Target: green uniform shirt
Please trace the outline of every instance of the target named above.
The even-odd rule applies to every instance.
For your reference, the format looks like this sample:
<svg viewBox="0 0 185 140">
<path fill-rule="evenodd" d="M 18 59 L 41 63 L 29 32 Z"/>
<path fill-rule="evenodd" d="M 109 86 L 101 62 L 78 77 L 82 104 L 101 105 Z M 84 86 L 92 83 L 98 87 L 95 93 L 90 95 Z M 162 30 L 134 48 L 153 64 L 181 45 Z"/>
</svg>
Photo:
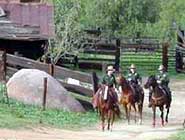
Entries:
<svg viewBox="0 0 185 140">
<path fill-rule="evenodd" d="M 167 73 L 165 72 L 161 73 L 158 73 L 156 77 L 156 79 L 160 81 L 161 83 L 161 85 L 165 85 L 168 86 L 169 81 L 169 77 Z"/>
<path fill-rule="evenodd" d="M 137 82 L 142 82 L 142 80 L 140 76 L 137 72 L 133 73 L 130 72 L 127 77 L 128 82 L 129 81 L 132 81 L 137 84 L 139 83 Z"/>
<path fill-rule="evenodd" d="M 103 77 L 102 84 L 108 85 L 109 87 L 113 87 L 114 84 L 116 87 L 116 80 L 114 75 L 108 76 L 107 74 Z"/>
</svg>

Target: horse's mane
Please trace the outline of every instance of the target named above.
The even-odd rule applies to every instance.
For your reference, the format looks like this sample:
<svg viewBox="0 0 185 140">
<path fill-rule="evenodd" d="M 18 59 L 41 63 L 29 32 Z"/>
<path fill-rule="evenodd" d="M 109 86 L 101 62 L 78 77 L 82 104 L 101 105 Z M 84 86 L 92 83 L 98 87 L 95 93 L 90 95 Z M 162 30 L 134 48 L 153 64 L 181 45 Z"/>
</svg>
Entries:
<svg viewBox="0 0 185 140">
<path fill-rule="evenodd" d="M 123 89 L 130 89 L 130 87 L 129 83 L 125 77 L 121 75 L 119 76 L 121 85 Z"/>
</svg>

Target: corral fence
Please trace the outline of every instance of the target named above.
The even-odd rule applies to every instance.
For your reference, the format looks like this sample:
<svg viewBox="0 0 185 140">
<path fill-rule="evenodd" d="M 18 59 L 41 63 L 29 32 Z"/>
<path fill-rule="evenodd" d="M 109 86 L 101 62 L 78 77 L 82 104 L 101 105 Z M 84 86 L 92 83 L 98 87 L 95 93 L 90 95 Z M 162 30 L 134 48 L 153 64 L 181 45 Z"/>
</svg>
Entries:
<svg viewBox="0 0 185 140">
<path fill-rule="evenodd" d="M 117 71 L 121 68 L 123 71 L 127 71 L 129 67 L 131 64 L 135 64 L 138 68 L 141 71 L 149 73 L 155 72 L 160 64 L 163 64 L 168 71 L 175 70 L 175 58 L 174 49 L 170 47 L 169 43 L 160 43 L 157 39 L 145 38 L 139 38 L 134 40 L 129 38 L 125 38 L 123 39 L 119 39 L 105 40 L 107 39 L 96 40 L 92 43 L 86 44 L 87 45 L 84 50 L 83 55 L 74 57 L 72 62 L 74 62 L 75 68 L 77 65 L 80 69 L 81 68 L 89 69 L 87 68 L 100 69 L 104 71 L 108 63 L 114 65 Z M 64 65 L 70 62 L 65 61 L 70 57 L 67 58 L 62 58 L 61 62 L 62 61 Z"/>
<path fill-rule="evenodd" d="M 67 64 L 72 64 L 76 67 L 78 67 L 84 69 L 97 69 L 105 71 L 106 66 L 109 64 L 113 64 L 118 72 L 120 68 L 124 71 L 126 71 L 131 64 L 135 64 L 138 68 L 139 70 L 150 73 L 156 71 L 158 66 L 161 64 L 165 65 L 166 70 L 170 71 L 175 69 L 175 59 L 174 50 L 170 47 L 169 43 L 160 43 L 157 39 L 145 38 L 140 38 L 135 40 L 137 41 L 133 41 L 133 39 L 126 38 L 122 39 L 114 39 L 110 40 L 102 39 L 97 39 L 93 38 L 90 42 L 92 43 L 87 43 L 84 50 L 80 56 L 73 56 L 71 55 L 60 59 L 60 62 L 63 67 Z"/>
<path fill-rule="evenodd" d="M 94 69 L 103 70 L 103 72 L 108 64 L 114 65 L 116 70 L 119 70 L 120 64 L 120 41 L 119 39 L 115 40 L 110 40 L 95 38 L 90 38 L 92 39 L 88 39 L 88 43 L 85 44 L 84 47 L 83 51 L 78 54 L 80 55 L 77 56 L 69 54 L 68 54 L 60 59 L 58 63 L 59 65 L 63 66 L 67 66 L 72 65 L 75 67 L 77 67 L 83 69 Z"/>
<path fill-rule="evenodd" d="M 138 40 L 134 43 L 125 42 L 121 42 L 120 49 L 121 47 L 121 64 L 123 71 L 127 71 L 129 67 L 131 64 L 135 64 L 136 65 L 138 70 L 141 71 L 143 71 L 143 73 L 153 73 L 156 71 L 160 64 L 163 64 L 167 71 L 169 71 L 175 68 L 174 65 L 175 65 L 174 56 L 170 46 L 169 43 L 160 43 L 156 40 L 154 40 L 148 39 L 144 38 Z"/>
<path fill-rule="evenodd" d="M 185 39 L 184 41 L 185 31 L 183 30 L 179 30 L 177 34 L 177 38 L 176 53 L 176 71 L 180 73 L 185 73 Z"/>
<path fill-rule="evenodd" d="M 185 73 L 185 47 L 181 47 L 177 45 L 176 48 L 176 71 L 180 73 Z"/>
<path fill-rule="evenodd" d="M 77 71 L 69 70 L 69 69 L 58 66 L 54 66 L 50 64 L 43 63 L 26 58 L 8 54 L 4 51 L 0 51 L 0 81 L 8 81 L 6 80 L 19 70 L 23 68 L 30 69 L 38 69 L 46 72 L 50 74 L 52 73 L 55 78 L 69 91 L 88 97 L 92 97 L 95 91 L 97 90 L 98 78 L 95 72 L 94 72 L 91 74 Z M 65 80 L 69 78 L 71 78 L 79 81 L 81 85 L 77 85 L 72 83 L 69 83 Z M 84 104 L 87 102 L 83 102 Z"/>
</svg>

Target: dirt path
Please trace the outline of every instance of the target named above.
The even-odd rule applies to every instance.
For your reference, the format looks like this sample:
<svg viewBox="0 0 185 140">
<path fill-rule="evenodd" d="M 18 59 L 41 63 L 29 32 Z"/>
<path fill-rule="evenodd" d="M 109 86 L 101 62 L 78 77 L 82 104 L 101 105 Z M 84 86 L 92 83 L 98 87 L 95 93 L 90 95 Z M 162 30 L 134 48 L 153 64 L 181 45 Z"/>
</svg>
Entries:
<svg viewBox="0 0 185 140">
<path fill-rule="evenodd" d="M 131 125 L 127 125 L 126 121 L 125 120 L 117 122 L 115 124 L 112 132 L 105 131 L 105 132 L 100 131 L 100 130 L 99 126 L 95 127 L 90 130 L 83 129 L 78 131 L 66 130 L 55 129 L 49 128 L 35 128 L 31 130 L 17 130 L 19 131 L 13 130 L 1 129 L 0 132 L 0 140 L 55 140 L 83 140 L 81 139 L 90 140 L 121 140 L 127 138 L 130 140 L 141 140 L 145 139 L 149 140 L 156 139 L 154 140 L 166 138 L 175 133 L 179 130 L 182 129 L 182 122 L 185 116 L 185 112 L 184 108 L 185 104 L 185 89 L 184 91 L 185 80 L 173 80 L 171 83 L 171 88 L 173 92 L 173 98 L 172 107 L 170 111 L 169 119 L 169 123 L 165 127 L 161 127 L 160 123 L 159 112 L 157 114 L 158 118 L 157 119 L 157 124 L 156 128 L 153 128 L 151 124 L 151 111 L 152 110 L 147 107 L 147 103 L 148 97 L 146 96 L 145 100 L 146 102 L 144 108 L 144 120 L 143 125 L 139 125 L 134 123 L 134 121 L 131 121 Z M 146 95 L 148 95 L 147 92 Z"/>
</svg>

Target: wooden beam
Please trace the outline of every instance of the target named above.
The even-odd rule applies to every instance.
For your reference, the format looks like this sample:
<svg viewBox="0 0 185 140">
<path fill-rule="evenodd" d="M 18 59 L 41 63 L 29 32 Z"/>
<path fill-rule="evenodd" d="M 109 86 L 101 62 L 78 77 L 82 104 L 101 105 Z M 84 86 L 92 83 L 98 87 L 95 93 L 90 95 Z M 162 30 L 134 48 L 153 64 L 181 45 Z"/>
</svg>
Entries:
<svg viewBox="0 0 185 140">
<path fill-rule="evenodd" d="M 0 51 L 0 81 L 6 81 L 6 51 Z"/>
<path fill-rule="evenodd" d="M 42 70 L 48 73 L 49 73 L 49 66 L 50 65 L 46 64 L 32 60 L 27 58 L 15 56 L 13 55 L 7 54 L 7 61 L 8 65 L 13 66 L 19 66 L 23 68 L 37 69 Z M 70 77 L 74 79 L 76 79 L 82 82 L 90 83 L 92 82 L 91 78 L 92 78 L 90 74 L 82 72 L 70 70 L 71 69 L 63 68 L 58 66 L 54 66 L 55 71 L 54 72 L 54 77 L 60 78 L 64 79 Z"/>
<path fill-rule="evenodd" d="M 105 50 L 101 49 L 103 50 L 90 49 L 86 49 L 85 48 L 84 53 L 94 54 L 98 54 L 109 55 L 116 55 L 116 51 L 114 50 L 107 50 L 103 49 Z"/>
<path fill-rule="evenodd" d="M 58 80 L 62 85 L 64 87 L 69 91 L 77 93 L 81 95 L 86 95 L 84 96 L 92 97 L 93 95 L 93 90 L 85 88 L 81 86 L 70 84 L 64 82 L 58 79 Z"/>
</svg>

